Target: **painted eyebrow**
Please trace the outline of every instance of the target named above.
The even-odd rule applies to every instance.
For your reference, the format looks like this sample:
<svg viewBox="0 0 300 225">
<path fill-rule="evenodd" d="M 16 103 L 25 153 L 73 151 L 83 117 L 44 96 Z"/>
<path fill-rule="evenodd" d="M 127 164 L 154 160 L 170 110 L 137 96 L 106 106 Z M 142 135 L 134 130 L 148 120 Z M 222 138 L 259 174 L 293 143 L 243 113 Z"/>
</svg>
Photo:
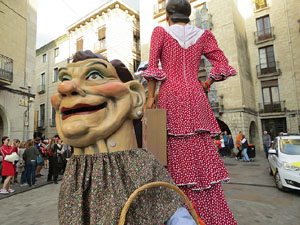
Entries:
<svg viewBox="0 0 300 225">
<path fill-rule="evenodd" d="M 104 66 L 106 69 L 107 67 L 108 66 L 104 63 L 99 61 L 94 61 L 96 62 L 92 62 L 86 66 L 89 67 L 96 64 L 100 64 Z"/>
</svg>

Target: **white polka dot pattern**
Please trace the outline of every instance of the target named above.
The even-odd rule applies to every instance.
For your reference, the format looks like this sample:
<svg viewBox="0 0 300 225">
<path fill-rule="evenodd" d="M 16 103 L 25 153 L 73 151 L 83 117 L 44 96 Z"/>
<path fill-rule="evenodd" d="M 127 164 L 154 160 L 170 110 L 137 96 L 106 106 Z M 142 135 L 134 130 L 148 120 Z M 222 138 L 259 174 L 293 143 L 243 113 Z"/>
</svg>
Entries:
<svg viewBox="0 0 300 225">
<path fill-rule="evenodd" d="M 235 70 L 228 65 L 228 61 L 218 46 L 213 34 L 209 31 L 205 31 L 195 44 L 191 46 L 187 49 L 183 49 L 176 40 L 161 27 L 156 27 L 153 32 L 151 39 L 149 66 L 143 75 L 147 79 L 153 79 L 162 80 L 159 92 L 158 108 L 167 109 L 167 120 L 168 138 L 167 142 L 168 156 L 168 170 L 177 185 L 186 193 L 189 198 L 197 207 L 206 225 L 227 224 L 237 224 L 225 200 L 223 192 L 219 183 L 229 181 L 229 176 L 210 136 L 220 133 L 220 129 L 202 87 L 198 81 L 197 76 L 201 60 L 201 55 L 205 55 L 214 67 L 211 71 L 209 79 L 213 79 L 217 81 L 221 81 L 236 74 Z M 159 59 L 161 61 L 162 71 L 158 67 Z"/>
</svg>

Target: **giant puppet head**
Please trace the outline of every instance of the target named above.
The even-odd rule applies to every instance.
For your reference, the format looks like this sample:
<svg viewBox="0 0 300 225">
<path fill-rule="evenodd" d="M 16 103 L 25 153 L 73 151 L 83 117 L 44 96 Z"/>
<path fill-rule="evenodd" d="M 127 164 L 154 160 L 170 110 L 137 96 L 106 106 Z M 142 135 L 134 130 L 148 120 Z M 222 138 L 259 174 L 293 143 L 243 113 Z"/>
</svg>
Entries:
<svg viewBox="0 0 300 225">
<path fill-rule="evenodd" d="M 59 136 L 64 140 L 64 142 L 78 148 L 83 148 L 87 146 L 93 145 L 100 140 L 106 140 L 124 126 L 124 123 L 136 119 L 140 118 L 145 99 L 145 95 L 143 87 L 138 81 L 134 81 L 129 71 L 121 61 L 115 60 L 108 62 L 103 56 L 95 54 L 88 50 L 77 52 L 74 57 L 73 62 L 59 69 L 58 75 L 61 82 L 58 87 L 58 92 L 51 97 L 51 102 L 56 111 L 56 125 Z M 122 138 L 126 139 L 128 137 L 124 136 Z"/>
</svg>

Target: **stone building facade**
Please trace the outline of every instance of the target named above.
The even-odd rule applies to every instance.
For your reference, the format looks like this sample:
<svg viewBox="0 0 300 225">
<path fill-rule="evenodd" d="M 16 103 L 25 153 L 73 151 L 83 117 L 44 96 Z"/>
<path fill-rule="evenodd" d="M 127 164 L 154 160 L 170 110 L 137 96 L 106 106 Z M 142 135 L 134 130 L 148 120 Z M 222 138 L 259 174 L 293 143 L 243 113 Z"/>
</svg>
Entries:
<svg viewBox="0 0 300 225">
<path fill-rule="evenodd" d="M 34 94 L 35 90 L 34 85 L 35 56 L 36 36 L 36 10 L 37 0 L 4 0 L 0 2 L 0 137 L 5 136 L 12 138 L 17 138 L 21 140 L 25 140 L 33 137 L 33 117 L 34 113 L 33 106 Z"/>
<path fill-rule="evenodd" d="M 300 59 L 299 55 L 300 43 L 299 33 L 300 17 L 300 2 L 296 0 L 285 0 L 281 1 L 271 0 L 206 0 L 190 0 L 192 7 L 191 24 L 204 29 L 210 29 L 217 39 L 219 46 L 224 52 L 230 63 L 237 71 L 239 75 L 222 82 L 218 82 L 214 84 L 208 97 L 222 130 L 228 130 L 235 138 L 239 131 L 243 131 L 249 142 L 255 144 L 258 149 L 262 149 L 262 132 L 267 129 L 273 138 L 280 132 L 299 133 L 299 125 Z M 147 61 L 149 56 L 150 39 L 152 31 L 155 26 L 166 26 L 165 0 L 140 0 L 141 49 L 141 61 Z M 200 79 L 205 79 L 211 68 L 210 62 L 205 57 L 199 70 Z"/>
<path fill-rule="evenodd" d="M 52 94 L 57 93 L 57 87 L 60 82 L 57 77 L 57 72 L 59 68 L 64 66 L 73 59 L 72 58 L 76 51 L 89 49 L 97 54 L 103 54 L 108 60 L 119 59 L 128 67 L 131 72 L 135 71 L 140 62 L 139 22 L 139 13 L 121 0 L 113 0 L 101 6 L 75 23 L 68 27 L 66 34 L 40 48 L 36 52 L 36 73 L 35 80 L 39 87 L 36 98 L 35 111 L 35 134 L 38 136 L 49 138 L 57 134 L 55 124 L 55 112 L 51 105 L 50 99 Z"/>
</svg>

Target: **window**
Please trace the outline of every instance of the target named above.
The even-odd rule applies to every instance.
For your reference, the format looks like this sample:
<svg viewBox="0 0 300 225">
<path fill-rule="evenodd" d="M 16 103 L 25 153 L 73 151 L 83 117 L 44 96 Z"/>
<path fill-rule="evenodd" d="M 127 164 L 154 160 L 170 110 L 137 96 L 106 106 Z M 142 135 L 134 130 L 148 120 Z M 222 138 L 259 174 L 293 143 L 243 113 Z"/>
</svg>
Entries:
<svg viewBox="0 0 300 225">
<path fill-rule="evenodd" d="M 42 61 L 44 64 L 47 60 L 47 54 L 43 54 L 42 59 Z"/>
<path fill-rule="evenodd" d="M 45 104 L 41 104 L 40 107 L 40 115 L 39 113 L 40 118 L 39 123 L 40 127 L 44 127 L 45 115 Z"/>
<path fill-rule="evenodd" d="M 41 75 L 40 84 L 41 86 L 45 86 L 45 73 L 42 73 Z"/>
<path fill-rule="evenodd" d="M 55 120 L 56 111 L 54 107 L 52 107 L 51 119 L 54 120 Z"/>
<path fill-rule="evenodd" d="M 281 105 L 279 91 L 278 84 L 278 80 L 273 80 L 269 81 L 262 81 L 262 90 L 263 98 L 264 112 L 281 112 Z"/>
<path fill-rule="evenodd" d="M 158 11 L 159 13 L 164 11 L 166 6 L 166 0 L 158 0 Z"/>
<path fill-rule="evenodd" d="M 59 48 L 58 47 L 54 49 L 54 57 L 58 57 L 59 53 Z"/>
<path fill-rule="evenodd" d="M 51 117 L 50 122 L 50 126 L 55 126 L 55 118 L 56 112 L 54 108 L 52 106 Z"/>
<path fill-rule="evenodd" d="M 265 16 L 265 17 L 258 18 L 256 21 L 258 37 L 258 40 L 262 40 L 270 38 L 272 35 L 270 23 L 270 19 L 269 16 Z"/>
<path fill-rule="evenodd" d="M 98 37 L 99 45 L 99 49 L 101 49 L 105 48 L 106 44 L 106 27 L 102 27 L 98 29 Z"/>
<path fill-rule="evenodd" d="M 83 39 L 81 38 L 79 38 L 76 43 L 76 51 L 84 50 L 83 49 Z"/>
<path fill-rule="evenodd" d="M 134 51 L 136 52 L 140 50 L 140 46 L 139 48 L 140 42 L 140 34 L 138 30 L 134 30 L 133 33 L 133 49 L 132 47 L 133 51 Z"/>
<path fill-rule="evenodd" d="M 274 55 L 273 46 L 268 46 L 259 49 L 259 56 L 260 64 L 261 74 L 266 74 L 276 72 L 276 66 L 275 59 Z"/>
<path fill-rule="evenodd" d="M 58 79 L 58 68 L 54 68 L 53 73 L 53 82 L 56 82 Z"/>
<path fill-rule="evenodd" d="M 42 73 L 40 77 L 40 86 L 39 84 L 37 92 L 41 94 L 45 92 L 45 73 Z"/>
<path fill-rule="evenodd" d="M 266 7 L 267 7 L 267 0 L 255 0 L 255 6 L 256 10 L 262 9 Z"/>
</svg>

